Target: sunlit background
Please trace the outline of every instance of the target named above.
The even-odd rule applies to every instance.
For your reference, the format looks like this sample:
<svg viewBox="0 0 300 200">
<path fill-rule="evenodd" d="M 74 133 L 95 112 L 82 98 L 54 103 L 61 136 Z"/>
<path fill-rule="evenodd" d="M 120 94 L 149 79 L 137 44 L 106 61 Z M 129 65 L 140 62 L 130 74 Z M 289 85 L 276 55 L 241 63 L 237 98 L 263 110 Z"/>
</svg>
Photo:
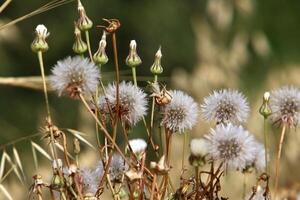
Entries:
<svg viewBox="0 0 300 200">
<path fill-rule="evenodd" d="M 300 25 L 300 1 L 266 0 L 262 1 L 246 0 L 192 0 L 188 1 L 172 0 L 153 0 L 149 1 L 135 0 L 84 0 L 83 3 L 89 16 L 95 25 L 103 24 L 102 18 L 118 18 L 122 23 L 117 35 L 117 39 L 122 78 L 127 80 L 130 76 L 130 72 L 124 61 L 128 53 L 128 44 L 131 39 L 136 39 L 138 46 L 138 52 L 144 63 L 137 69 L 140 86 L 145 86 L 147 80 L 152 80 L 150 70 L 156 50 L 161 46 L 163 55 L 162 63 L 164 70 L 161 80 L 170 88 L 183 89 L 202 103 L 203 98 L 215 89 L 231 87 L 241 90 L 248 98 L 252 107 L 251 116 L 246 126 L 262 142 L 263 119 L 258 112 L 264 91 L 290 84 L 300 86 Z M 51 49 L 44 56 L 47 75 L 56 61 L 69 55 L 75 55 L 72 51 L 74 24 L 78 17 L 76 1 L 67 4 L 29 18 L 0 30 L 0 136 L 1 152 L 5 151 L 12 156 L 12 147 L 5 144 L 22 137 L 37 133 L 44 122 L 45 112 L 43 93 L 39 90 L 8 86 L 1 78 L 8 77 L 17 77 L 36 76 L 40 75 L 37 58 L 29 48 L 34 36 L 34 29 L 37 24 L 45 24 L 51 33 L 47 41 Z M 78 102 L 65 97 L 59 98 L 53 93 L 50 93 L 50 102 L 54 120 L 59 127 L 76 129 L 88 134 L 87 139 L 93 142 L 94 123 Z M 287 134 L 282 158 L 281 192 L 294 197 L 300 190 L 300 174 L 298 168 L 300 161 L 300 132 L 292 128 Z M 25 140 L 16 144 L 27 175 L 27 184 L 22 185 L 13 173 L 1 183 L 17 199 L 25 199 L 24 195 L 32 181 L 31 177 L 34 173 L 30 140 Z M 0 15 L 0 26 L 5 24 L 34 10 L 48 2 L 44 0 L 13 0 Z M 223 194 L 231 199 L 241 199 L 242 183 L 242 175 L 229 172 L 222 182 Z M 110 39 L 108 35 L 108 49 L 109 63 L 103 67 L 105 80 L 113 80 L 114 65 Z M 81 161 L 83 166 L 93 165 L 99 157 L 95 152 L 86 146 L 82 152 Z M 192 132 L 186 133 L 190 139 L 207 133 L 211 126 L 200 119 L 197 126 Z M 270 129 L 273 161 L 280 131 L 277 126 Z M 92 48 L 95 53 L 102 33 L 100 28 L 93 28 L 91 32 Z M 173 148 L 172 155 L 182 155 L 183 135 L 176 135 L 172 144 L 179 148 Z M 178 186 L 181 164 L 181 160 L 173 158 L 173 182 Z M 41 169 L 39 173 L 45 174 L 44 180 L 50 182 L 46 173 L 50 166 L 48 161 L 41 156 Z M 140 127 L 132 131 L 132 137 L 146 137 Z M 250 191 L 255 179 L 255 174 L 249 177 L 247 190 Z M 41 145 L 46 144 L 40 141 L 40 137 L 29 138 Z M 190 153 L 187 147 L 186 156 Z"/>
</svg>

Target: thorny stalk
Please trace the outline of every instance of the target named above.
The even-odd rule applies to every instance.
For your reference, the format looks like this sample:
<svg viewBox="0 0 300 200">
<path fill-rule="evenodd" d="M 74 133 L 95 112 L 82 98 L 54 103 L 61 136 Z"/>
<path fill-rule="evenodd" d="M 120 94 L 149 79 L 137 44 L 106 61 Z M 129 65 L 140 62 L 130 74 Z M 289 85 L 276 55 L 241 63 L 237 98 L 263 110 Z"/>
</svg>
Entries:
<svg viewBox="0 0 300 200">
<path fill-rule="evenodd" d="M 286 126 L 288 126 L 284 123 L 282 127 L 282 129 L 279 143 L 278 148 L 277 156 L 276 160 L 275 173 L 275 180 L 274 195 L 274 199 L 276 200 L 278 191 L 278 187 L 280 172 L 280 161 L 282 150 L 283 143 L 286 130 Z"/>
</svg>

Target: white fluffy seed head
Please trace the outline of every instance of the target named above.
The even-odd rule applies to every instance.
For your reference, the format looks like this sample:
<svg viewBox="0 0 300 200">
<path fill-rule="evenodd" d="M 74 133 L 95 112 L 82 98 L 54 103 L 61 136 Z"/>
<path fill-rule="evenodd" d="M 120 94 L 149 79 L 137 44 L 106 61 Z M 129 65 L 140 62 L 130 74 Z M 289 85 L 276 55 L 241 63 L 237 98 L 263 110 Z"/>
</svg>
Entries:
<svg viewBox="0 0 300 200">
<path fill-rule="evenodd" d="M 261 172 L 265 172 L 266 168 L 265 161 L 265 149 L 263 145 L 257 142 L 256 147 L 256 152 L 254 162 L 254 167 L 255 167 L 257 171 Z M 268 155 L 267 156 L 268 158 Z"/>
<path fill-rule="evenodd" d="M 124 81 L 119 84 L 119 101 L 120 111 L 122 119 L 127 123 L 132 126 L 142 119 L 142 117 L 146 115 L 147 108 L 147 104 L 146 95 L 143 90 L 135 86 L 130 82 L 124 82 Z M 106 95 L 99 98 L 98 102 L 98 106 L 103 113 L 110 114 L 110 107 L 112 112 L 115 112 L 116 108 L 116 88 L 115 84 L 109 84 L 105 89 Z M 108 105 L 109 102 L 109 107 Z"/>
<path fill-rule="evenodd" d="M 192 129 L 195 124 L 196 124 L 199 110 L 198 109 L 198 104 L 194 101 L 192 97 L 189 96 L 181 91 L 175 90 L 171 91 L 170 92 L 170 96 L 171 94 L 172 98 L 171 102 L 163 107 L 163 118 L 161 124 L 174 133 L 175 132 L 183 133 L 186 129 Z"/>
<path fill-rule="evenodd" d="M 80 172 L 83 179 L 83 189 L 84 193 L 90 193 L 95 194 L 98 188 L 99 181 L 99 177 L 95 176 L 95 171 L 92 170 L 87 168 L 85 168 L 80 171 L 82 172 Z"/>
<path fill-rule="evenodd" d="M 254 192 L 250 192 L 247 196 L 246 194 L 245 200 L 249 200 L 251 198 L 251 196 L 252 198 L 252 200 L 270 200 L 270 197 L 269 196 L 265 197 L 264 195 L 265 191 L 261 186 L 258 186 L 257 190 L 254 196 L 253 197 L 252 196 L 252 195 L 253 193 Z"/>
<path fill-rule="evenodd" d="M 215 91 L 209 96 L 204 98 L 204 103 L 201 105 L 203 118 L 207 121 L 215 121 L 219 124 L 229 124 L 227 123 L 237 124 L 243 122 L 247 120 L 249 112 L 249 105 L 244 95 L 238 91 L 229 89 L 225 89 L 223 90 Z"/>
<path fill-rule="evenodd" d="M 283 87 L 278 89 L 271 92 L 270 105 L 272 112 L 271 116 L 271 120 L 275 123 L 286 124 L 290 126 L 297 126 L 298 122 L 300 118 L 300 90 L 297 88 L 293 86 L 285 86 Z"/>
<path fill-rule="evenodd" d="M 194 138 L 196 139 L 192 139 L 190 143 L 190 147 L 191 153 L 192 155 L 197 157 L 201 156 L 201 157 L 206 155 L 208 152 L 208 141 L 206 139 L 202 138 Z"/>
<path fill-rule="evenodd" d="M 147 144 L 144 139 L 133 139 L 129 141 L 129 144 L 132 150 L 135 154 L 139 154 L 145 151 L 147 147 Z"/>
<path fill-rule="evenodd" d="M 109 170 L 109 174 L 112 181 L 115 182 L 119 182 L 121 180 L 122 176 L 128 168 L 128 166 L 125 161 L 120 155 L 116 153 L 116 154 L 113 155 L 111 163 Z"/>
<path fill-rule="evenodd" d="M 99 81 L 100 75 L 99 70 L 95 64 L 91 62 L 86 58 L 81 58 L 79 55 L 74 57 L 68 57 L 62 60 L 58 61 L 56 65 L 52 68 L 52 74 L 50 78 L 51 87 L 58 92 L 58 95 L 66 94 L 71 97 L 76 98 L 80 93 L 84 95 L 90 95 L 95 93 Z"/>
<path fill-rule="evenodd" d="M 210 133 L 206 137 L 208 140 L 208 149 L 209 155 L 214 161 L 218 161 L 223 162 L 228 169 L 235 170 L 242 170 L 246 167 L 247 163 L 254 161 L 256 150 L 254 137 L 246 130 L 241 126 L 237 126 L 230 124 L 226 125 L 220 124 L 215 129 L 211 129 Z"/>
</svg>

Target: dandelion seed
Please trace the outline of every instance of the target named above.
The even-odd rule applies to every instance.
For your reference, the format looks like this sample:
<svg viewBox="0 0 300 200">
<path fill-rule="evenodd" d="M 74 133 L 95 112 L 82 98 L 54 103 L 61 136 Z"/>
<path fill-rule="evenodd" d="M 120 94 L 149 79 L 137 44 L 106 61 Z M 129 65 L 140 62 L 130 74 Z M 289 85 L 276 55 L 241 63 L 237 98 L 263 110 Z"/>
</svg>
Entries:
<svg viewBox="0 0 300 200">
<path fill-rule="evenodd" d="M 271 120 L 275 123 L 286 124 L 289 126 L 294 126 L 296 127 L 300 118 L 300 90 L 297 88 L 293 86 L 285 86 L 281 88 L 271 92 L 270 103 L 271 111 L 272 109 Z"/>
<path fill-rule="evenodd" d="M 207 140 L 202 138 L 196 138 L 191 140 L 190 145 L 191 154 L 194 156 L 200 157 L 205 156 L 208 152 L 208 145 L 207 147 L 208 143 Z"/>
<path fill-rule="evenodd" d="M 213 160 L 223 162 L 228 169 L 237 170 L 241 170 L 245 168 L 247 163 L 252 162 L 255 158 L 256 150 L 254 137 L 246 130 L 241 126 L 235 126 L 231 124 L 226 126 L 222 124 L 218 126 L 214 129 L 211 129 L 210 134 L 205 137 L 208 139 L 209 155 Z"/>
<path fill-rule="evenodd" d="M 270 196 L 269 198 L 268 194 L 265 198 L 265 190 L 261 188 L 263 187 L 259 186 L 257 189 L 256 193 L 255 194 L 251 200 L 270 200 Z M 245 200 L 249 200 L 250 198 L 251 197 L 252 197 L 253 192 L 251 192 L 246 196 Z"/>
<path fill-rule="evenodd" d="M 119 108 L 120 114 L 123 120 L 127 123 L 132 126 L 142 119 L 142 117 L 146 115 L 147 106 L 146 94 L 139 88 L 135 86 L 130 82 L 124 82 L 124 81 L 119 84 Z M 98 105 L 101 111 L 107 114 L 111 113 L 110 112 L 110 108 L 114 113 L 116 109 L 116 88 L 115 84 L 111 84 L 106 87 L 105 92 L 106 90 L 106 96 L 101 96 L 98 102 Z M 107 101 L 109 104 L 108 106 Z"/>
<path fill-rule="evenodd" d="M 265 170 L 266 165 L 265 164 L 265 149 L 263 145 L 259 143 L 257 143 L 256 146 L 256 152 L 254 162 L 254 167 L 260 172 L 264 172 Z"/>
<path fill-rule="evenodd" d="M 129 144 L 133 152 L 133 153 L 138 154 L 139 154 L 145 151 L 147 147 L 147 142 L 146 144 L 145 140 L 141 139 L 133 139 L 129 141 Z"/>
<path fill-rule="evenodd" d="M 100 76 L 98 68 L 91 62 L 86 58 L 82 58 L 78 56 L 74 57 L 68 57 L 62 60 L 57 62 L 57 63 L 52 70 L 53 75 L 50 78 L 51 85 L 53 89 L 57 91 L 59 96 L 64 93 L 68 95 L 73 98 L 76 98 L 80 93 L 84 95 L 90 95 L 95 93 L 98 83 Z"/>
<path fill-rule="evenodd" d="M 111 164 L 109 169 L 109 173 L 110 177 L 113 182 L 120 182 L 123 175 L 128 168 L 128 166 L 123 158 L 118 154 L 114 154 L 112 158 Z"/>
<path fill-rule="evenodd" d="M 218 125 L 219 123 L 225 124 L 231 123 L 235 124 L 247 121 L 249 110 L 249 105 L 244 95 L 238 91 L 227 89 L 223 89 L 225 90 L 215 91 L 210 95 L 204 99 L 204 103 L 201 105 L 202 111 L 203 116 L 206 121 L 216 121 Z"/>
<path fill-rule="evenodd" d="M 175 132 L 183 133 L 186 129 L 192 129 L 192 127 L 196 124 L 198 115 L 198 107 L 197 103 L 193 100 L 193 98 L 187 95 L 181 91 L 173 90 L 175 91 L 170 91 L 170 96 L 171 94 L 172 98 L 171 102 L 163 107 L 163 117 L 162 122 L 161 124 L 165 126 L 167 128 L 174 133 Z"/>
</svg>

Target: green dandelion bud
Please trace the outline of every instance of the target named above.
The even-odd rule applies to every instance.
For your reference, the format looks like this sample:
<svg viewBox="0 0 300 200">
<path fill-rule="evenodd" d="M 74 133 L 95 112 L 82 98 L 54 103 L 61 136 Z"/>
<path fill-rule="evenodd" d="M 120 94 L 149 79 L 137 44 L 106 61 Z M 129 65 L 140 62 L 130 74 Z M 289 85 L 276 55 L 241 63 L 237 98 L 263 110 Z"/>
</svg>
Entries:
<svg viewBox="0 0 300 200">
<path fill-rule="evenodd" d="M 51 187 L 54 189 L 59 189 L 63 187 L 64 187 L 64 180 L 57 174 L 55 174 L 52 179 L 51 183 Z"/>
<path fill-rule="evenodd" d="M 94 61 L 96 64 L 103 65 L 107 63 L 108 62 L 108 58 L 106 52 L 106 32 L 103 32 L 102 38 L 101 39 L 99 43 L 99 47 L 97 51 L 93 56 Z"/>
<path fill-rule="evenodd" d="M 151 73 L 155 75 L 158 75 L 162 73 L 163 71 L 163 67 L 161 65 L 161 57 L 162 59 L 161 46 L 156 53 L 155 55 L 155 59 L 153 64 L 150 69 Z"/>
<path fill-rule="evenodd" d="M 129 54 L 126 59 L 126 65 L 130 67 L 136 67 L 142 63 L 142 62 L 138 54 L 137 53 L 137 45 L 135 40 L 131 40 L 129 47 Z"/>
<path fill-rule="evenodd" d="M 85 9 L 82 4 L 80 0 L 78 2 L 78 11 L 80 16 L 78 20 L 78 26 L 81 31 L 85 31 L 91 29 L 93 25 L 93 22 L 90 20 L 86 14 Z"/>
<path fill-rule="evenodd" d="M 42 52 L 46 52 L 49 48 L 48 43 L 47 45 L 46 39 L 49 35 L 50 34 L 47 30 L 47 28 L 43 25 L 41 24 L 37 26 L 35 30 L 36 37 L 35 38 L 31 45 L 31 47 L 32 51 L 36 53 L 37 52 L 41 51 Z"/>
<path fill-rule="evenodd" d="M 75 24 L 75 29 L 74 33 L 75 37 L 75 41 L 72 48 L 74 52 L 78 54 L 82 54 L 87 51 L 87 44 L 83 41 L 81 36 L 81 32 L 78 27 L 76 23 Z"/>
<path fill-rule="evenodd" d="M 264 118 L 268 118 L 272 113 L 272 111 L 269 105 L 270 92 L 269 94 L 269 92 L 265 92 L 263 98 L 263 102 L 259 110 L 259 112 L 262 116 L 263 115 Z"/>
</svg>

